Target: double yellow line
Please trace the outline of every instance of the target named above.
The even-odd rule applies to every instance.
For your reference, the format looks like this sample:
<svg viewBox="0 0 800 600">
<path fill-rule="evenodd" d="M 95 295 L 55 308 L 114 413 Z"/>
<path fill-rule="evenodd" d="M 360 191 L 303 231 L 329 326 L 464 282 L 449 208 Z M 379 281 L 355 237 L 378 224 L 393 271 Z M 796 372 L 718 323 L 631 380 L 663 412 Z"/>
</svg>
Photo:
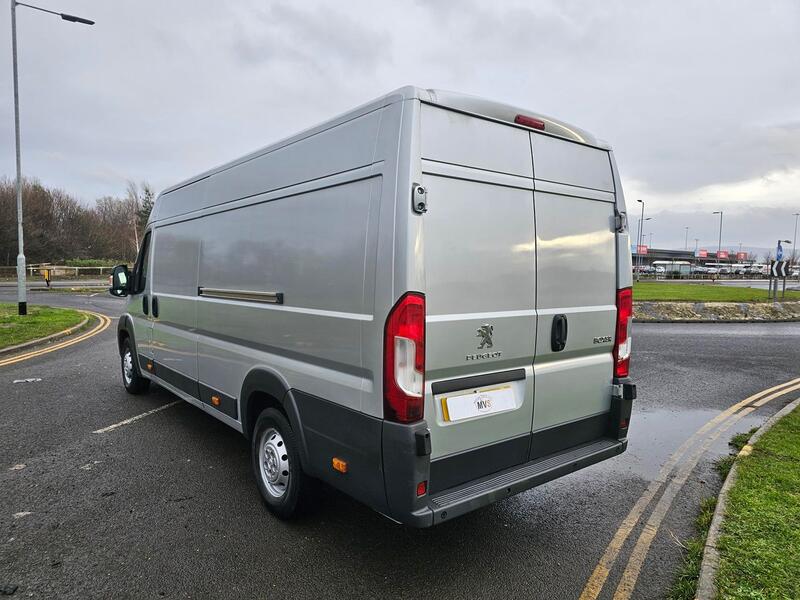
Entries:
<svg viewBox="0 0 800 600">
<path fill-rule="evenodd" d="M 790 392 L 800 390 L 800 378 L 798 378 L 759 392 L 735 404 L 706 423 L 677 449 L 671 456 L 625 518 L 607 547 L 580 595 L 580 600 L 595 600 L 599 596 L 618 557 L 624 544 L 648 507 L 663 487 L 663 493 L 645 524 L 635 544 L 613 597 L 614 600 L 627 600 L 631 597 L 646 557 L 660 526 L 675 498 L 699 460 L 717 438 L 743 418 L 767 403 Z"/>
<path fill-rule="evenodd" d="M 110 326 L 112 319 L 99 313 L 81 310 L 80 312 L 94 317 L 99 321 L 92 329 L 75 337 L 71 337 L 61 342 L 50 345 L 43 348 L 0 360 L 0 367 L 17 363 L 73 345 L 92 337 L 104 331 Z"/>
</svg>

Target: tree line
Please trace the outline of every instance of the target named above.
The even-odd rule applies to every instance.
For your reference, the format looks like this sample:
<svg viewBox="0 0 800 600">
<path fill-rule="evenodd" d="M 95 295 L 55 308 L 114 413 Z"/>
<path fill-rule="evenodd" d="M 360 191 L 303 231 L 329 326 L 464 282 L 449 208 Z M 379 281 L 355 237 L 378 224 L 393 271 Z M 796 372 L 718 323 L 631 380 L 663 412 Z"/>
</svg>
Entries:
<svg viewBox="0 0 800 600">
<path fill-rule="evenodd" d="M 24 179 L 22 191 L 25 254 L 28 265 L 46 262 L 57 264 L 72 260 L 106 259 L 112 262 L 132 262 L 135 258 L 141 238 L 155 200 L 153 188 L 147 183 L 128 182 L 125 197 L 106 196 L 97 200 L 94 206 L 86 206 L 63 190 L 45 186 L 35 179 Z M 17 220 L 15 179 L 0 178 L 0 265 L 9 266 L 16 265 L 17 248 Z"/>
</svg>

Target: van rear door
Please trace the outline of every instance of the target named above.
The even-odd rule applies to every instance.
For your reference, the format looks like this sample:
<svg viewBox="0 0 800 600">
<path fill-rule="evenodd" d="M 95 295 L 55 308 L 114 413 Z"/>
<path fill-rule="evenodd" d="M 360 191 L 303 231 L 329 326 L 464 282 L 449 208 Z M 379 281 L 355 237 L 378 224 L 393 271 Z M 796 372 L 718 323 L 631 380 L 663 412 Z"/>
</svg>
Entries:
<svg viewBox="0 0 800 600">
<path fill-rule="evenodd" d="M 538 321 L 536 355 L 534 363 L 535 397 L 531 458 L 535 458 L 602 437 L 606 429 L 611 400 L 617 288 L 614 187 L 610 159 L 607 151 L 531 132 L 531 144 L 534 159 L 537 248 L 537 303 Z M 554 343 L 557 334 L 563 334 L 563 345 Z"/>
<path fill-rule="evenodd" d="M 430 486 L 432 493 L 528 460 L 533 406 L 533 366 L 536 336 L 536 267 L 532 165 L 528 131 L 423 104 L 421 118 L 422 183 L 428 189 L 429 209 L 423 218 L 426 309 L 426 390 L 425 417 L 431 431 L 432 455 Z"/>
</svg>

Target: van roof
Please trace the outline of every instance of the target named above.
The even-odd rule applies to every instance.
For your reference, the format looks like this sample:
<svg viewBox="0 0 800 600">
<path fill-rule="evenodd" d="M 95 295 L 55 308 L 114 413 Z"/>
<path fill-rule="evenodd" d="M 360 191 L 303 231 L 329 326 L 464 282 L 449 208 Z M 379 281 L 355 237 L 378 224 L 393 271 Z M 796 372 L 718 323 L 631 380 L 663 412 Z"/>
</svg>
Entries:
<svg viewBox="0 0 800 600">
<path fill-rule="evenodd" d="M 272 151 L 396 102 L 412 99 L 418 99 L 423 102 L 440 106 L 521 127 L 514 122 L 517 115 L 523 115 L 545 122 L 545 131 L 536 133 L 549 134 L 576 142 L 608 150 L 609 146 L 586 131 L 563 121 L 529 110 L 475 96 L 443 90 L 418 88 L 414 86 L 405 86 L 306 130 L 206 171 L 165 189 L 160 195 L 174 191 Z"/>
</svg>

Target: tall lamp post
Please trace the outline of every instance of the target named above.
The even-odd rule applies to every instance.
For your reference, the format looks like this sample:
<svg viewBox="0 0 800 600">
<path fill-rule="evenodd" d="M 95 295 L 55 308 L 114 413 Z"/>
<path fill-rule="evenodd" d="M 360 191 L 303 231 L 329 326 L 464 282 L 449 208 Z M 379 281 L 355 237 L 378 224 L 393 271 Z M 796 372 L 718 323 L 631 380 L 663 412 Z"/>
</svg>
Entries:
<svg viewBox="0 0 800 600">
<path fill-rule="evenodd" d="M 795 260 L 797 236 L 798 221 L 798 217 L 800 217 L 800 212 L 792 214 L 795 216 L 795 223 L 793 239 L 792 246 L 792 264 L 795 265 Z"/>
<path fill-rule="evenodd" d="M 722 229 L 723 211 L 715 211 L 711 214 L 719 214 L 720 223 L 719 226 L 718 251 L 717 254 L 717 262 L 721 261 L 720 260 L 721 245 Z"/>
<path fill-rule="evenodd" d="M 55 15 L 66 21 L 89 25 L 93 25 L 94 21 L 68 14 L 53 11 L 14 0 L 11 0 L 12 59 L 13 65 L 13 86 L 16 152 L 16 194 L 18 237 L 17 274 L 18 286 L 18 315 L 27 315 L 26 286 L 26 265 L 24 251 L 23 226 L 22 187 L 19 107 L 17 45 L 16 20 L 16 6 L 23 6 L 38 11 Z"/>
<path fill-rule="evenodd" d="M 637 202 L 641 204 L 641 214 L 639 222 L 639 229 L 637 239 L 637 268 L 636 279 L 638 282 L 640 278 L 641 264 L 641 255 L 639 251 L 642 244 L 642 230 L 644 218 L 645 203 L 642 199 L 637 199 Z"/>
<path fill-rule="evenodd" d="M 688 250 L 688 238 L 689 228 L 687 225 L 685 228 L 684 226 L 685 232 L 685 250 Z"/>
</svg>

